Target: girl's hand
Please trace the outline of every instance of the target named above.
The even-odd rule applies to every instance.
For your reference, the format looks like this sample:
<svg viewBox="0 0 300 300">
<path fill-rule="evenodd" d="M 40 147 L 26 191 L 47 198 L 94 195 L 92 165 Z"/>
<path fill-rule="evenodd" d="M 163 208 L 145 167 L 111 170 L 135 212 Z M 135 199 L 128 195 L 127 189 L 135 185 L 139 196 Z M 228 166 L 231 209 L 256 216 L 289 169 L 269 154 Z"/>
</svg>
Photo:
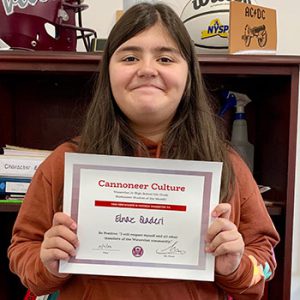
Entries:
<svg viewBox="0 0 300 300">
<path fill-rule="evenodd" d="M 206 252 L 211 253 L 216 257 L 215 265 L 215 269 L 216 273 L 223 275 L 228 275 L 232 273 L 237 269 L 239 265 L 244 252 L 244 241 L 242 235 L 238 231 L 236 226 L 229 219 L 231 211 L 231 205 L 227 203 L 218 204 L 212 212 L 212 215 L 215 219 L 209 228 L 206 237 Z"/>
<path fill-rule="evenodd" d="M 59 260 L 68 260 L 76 254 L 76 248 L 78 247 L 79 243 L 77 236 L 75 232 L 77 226 L 75 222 L 71 218 L 71 217 L 61 212 L 59 212 L 54 214 L 52 227 L 44 234 L 44 239 L 41 245 L 40 257 L 43 263 L 49 272 L 56 276 L 61 277 L 67 277 L 69 274 L 63 274 L 58 272 Z"/>
</svg>

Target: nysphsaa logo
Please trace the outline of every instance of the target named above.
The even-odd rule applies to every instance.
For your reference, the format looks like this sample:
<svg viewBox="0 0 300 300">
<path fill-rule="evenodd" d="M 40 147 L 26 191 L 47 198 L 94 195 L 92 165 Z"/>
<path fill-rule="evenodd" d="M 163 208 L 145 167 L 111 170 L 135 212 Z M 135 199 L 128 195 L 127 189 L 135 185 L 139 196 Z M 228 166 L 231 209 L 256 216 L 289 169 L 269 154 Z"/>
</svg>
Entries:
<svg viewBox="0 0 300 300">
<path fill-rule="evenodd" d="M 29 5 L 34 6 L 35 6 L 37 2 L 41 2 L 44 3 L 50 1 L 48 0 L 2 0 L 2 4 L 5 12 L 7 16 L 8 16 L 14 13 L 14 8 L 17 7 L 21 9 L 24 9 L 28 7 Z"/>
<path fill-rule="evenodd" d="M 229 25 L 222 25 L 222 24 L 219 18 L 216 18 L 211 21 L 207 29 L 208 30 L 203 30 L 201 33 L 201 39 L 204 39 L 213 37 L 218 36 L 222 38 L 228 38 L 229 29 Z"/>
</svg>

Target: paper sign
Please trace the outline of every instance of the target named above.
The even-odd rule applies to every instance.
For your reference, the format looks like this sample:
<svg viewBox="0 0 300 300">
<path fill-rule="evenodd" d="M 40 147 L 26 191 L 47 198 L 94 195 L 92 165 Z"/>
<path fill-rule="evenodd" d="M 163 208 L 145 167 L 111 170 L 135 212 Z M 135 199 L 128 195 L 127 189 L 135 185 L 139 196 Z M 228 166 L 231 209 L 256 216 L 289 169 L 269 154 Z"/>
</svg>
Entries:
<svg viewBox="0 0 300 300">
<path fill-rule="evenodd" d="M 276 14 L 276 10 L 260 6 L 247 4 L 236 1 L 230 1 L 230 23 L 229 46 L 229 53 L 232 54 L 244 53 L 261 54 L 275 54 L 277 45 L 277 35 Z"/>
</svg>

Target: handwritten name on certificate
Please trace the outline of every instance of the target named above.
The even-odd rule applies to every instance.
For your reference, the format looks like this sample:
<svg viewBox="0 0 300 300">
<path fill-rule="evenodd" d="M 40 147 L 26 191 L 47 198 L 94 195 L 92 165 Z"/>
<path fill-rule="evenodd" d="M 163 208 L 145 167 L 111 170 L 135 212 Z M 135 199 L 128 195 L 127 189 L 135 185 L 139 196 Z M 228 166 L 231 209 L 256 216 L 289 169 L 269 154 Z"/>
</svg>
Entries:
<svg viewBox="0 0 300 300">
<path fill-rule="evenodd" d="M 222 163 L 197 161 L 111 156 L 91 154 L 66 153 L 65 160 L 64 211 L 74 219 L 78 225 L 77 233 L 80 244 L 77 250 L 76 256 L 68 261 L 60 261 L 60 273 L 96 274 L 101 275 L 161 278 L 214 281 L 214 257 L 210 254 L 205 253 L 205 236 L 211 220 L 210 214 L 213 208 L 218 204 L 219 198 Z"/>
</svg>

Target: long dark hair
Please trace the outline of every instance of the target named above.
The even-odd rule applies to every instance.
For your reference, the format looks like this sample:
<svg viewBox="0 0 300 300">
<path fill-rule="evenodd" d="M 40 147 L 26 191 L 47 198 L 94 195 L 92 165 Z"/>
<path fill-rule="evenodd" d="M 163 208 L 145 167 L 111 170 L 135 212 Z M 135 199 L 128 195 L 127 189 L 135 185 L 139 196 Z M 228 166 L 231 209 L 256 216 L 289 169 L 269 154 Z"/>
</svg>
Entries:
<svg viewBox="0 0 300 300">
<path fill-rule="evenodd" d="M 147 148 L 135 134 L 129 126 L 126 117 L 119 109 L 112 94 L 109 76 L 109 65 L 111 57 L 119 46 L 137 34 L 159 22 L 165 27 L 178 46 L 182 56 L 187 62 L 189 71 L 185 90 L 175 115 L 163 140 L 162 157 L 176 159 L 216 161 L 223 161 L 223 167 L 221 193 L 221 198 L 224 202 L 229 198 L 233 187 L 234 176 L 228 154 L 228 147 L 221 127 L 217 126 L 216 117 L 211 107 L 209 97 L 204 85 L 200 71 L 197 57 L 194 50 L 194 46 L 186 29 L 179 17 L 168 5 L 160 4 L 140 3 L 127 10 L 113 28 L 107 40 L 102 59 L 100 72 L 94 97 L 89 107 L 84 125 L 82 129 L 79 148 L 79 152 L 115 155 L 126 155 L 135 156 L 138 148 L 141 155 L 149 156 Z"/>
</svg>

